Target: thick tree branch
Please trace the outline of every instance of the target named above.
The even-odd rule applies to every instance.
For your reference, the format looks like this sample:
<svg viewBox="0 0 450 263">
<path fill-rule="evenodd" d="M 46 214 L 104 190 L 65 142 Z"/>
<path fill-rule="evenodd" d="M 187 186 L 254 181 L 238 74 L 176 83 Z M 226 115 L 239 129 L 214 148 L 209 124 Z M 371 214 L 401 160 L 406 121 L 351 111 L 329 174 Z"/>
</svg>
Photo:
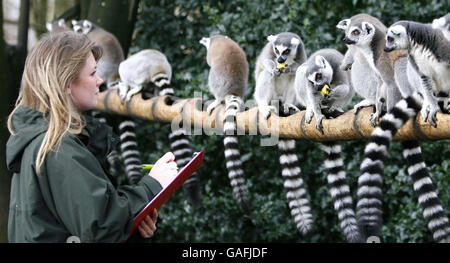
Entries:
<svg viewBox="0 0 450 263">
<path fill-rule="evenodd" d="M 343 140 L 352 140 L 368 138 L 374 129 L 369 121 L 372 107 L 361 109 L 357 115 L 351 110 L 334 119 L 322 120 L 324 135 L 316 130 L 314 117 L 310 124 L 306 124 L 304 119 L 305 111 L 299 112 L 288 117 L 279 117 L 272 114 L 267 121 L 259 117 L 257 107 L 252 108 L 237 114 L 237 125 L 239 134 L 260 134 L 276 136 L 287 138 L 308 139 L 316 141 Z M 143 119 L 170 123 L 175 119 L 174 125 L 183 120 L 184 124 L 207 132 L 212 130 L 223 131 L 223 118 L 225 107 L 220 105 L 209 117 L 205 111 L 201 111 L 202 103 L 201 99 L 178 99 L 170 106 L 167 102 L 174 99 L 167 96 L 153 98 L 145 101 L 138 95 L 133 96 L 129 102 L 121 105 L 117 90 L 108 90 L 99 94 L 97 109 L 118 114 L 133 116 Z M 437 118 L 437 129 L 427 123 L 423 122 L 419 114 L 416 118 L 408 121 L 397 133 L 393 140 L 409 140 L 413 139 L 426 140 L 450 139 L 450 115 L 438 113 Z"/>
</svg>

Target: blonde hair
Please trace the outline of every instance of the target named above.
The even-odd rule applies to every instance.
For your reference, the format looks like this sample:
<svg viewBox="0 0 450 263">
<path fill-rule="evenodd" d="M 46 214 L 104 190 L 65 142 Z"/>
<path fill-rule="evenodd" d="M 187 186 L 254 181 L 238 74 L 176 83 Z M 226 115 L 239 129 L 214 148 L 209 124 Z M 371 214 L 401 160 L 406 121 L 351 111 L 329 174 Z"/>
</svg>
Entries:
<svg viewBox="0 0 450 263">
<path fill-rule="evenodd" d="M 14 109 L 8 118 L 8 128 L 11 134 L 15 135 L 12 123 L 12 117 L 16 110 L 21 106 L 25 106 L 42 113 L 44 118 L 49 117 L 48 127 L 36 158 L 36 170 L 38 174 L 47 154 L 59 146 L 61 139 L 66 132 L 76 134 L 80 133 L 83 128 L 83 122 L 80 113 L 72 105 L 68 94 L 68 90 L 72 82 L 76 80 L 85 64 L 89 54 L 92 53 L 97 61 L 102 56 L 102 49 L 84 35 L 70 31 L 65 32 L 46 34 L 33 48 L 26 58 L 19 95 Z"/>
</svg>

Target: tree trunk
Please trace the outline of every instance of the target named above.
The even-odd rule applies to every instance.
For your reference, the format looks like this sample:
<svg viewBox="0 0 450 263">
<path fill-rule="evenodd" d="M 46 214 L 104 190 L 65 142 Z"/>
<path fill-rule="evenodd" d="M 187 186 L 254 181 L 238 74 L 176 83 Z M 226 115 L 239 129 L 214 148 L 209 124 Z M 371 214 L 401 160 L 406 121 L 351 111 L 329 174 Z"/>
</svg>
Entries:
<svg viewBox="0 0 450 263">
<path fill-rule="evenodd" d="M 136 21 L 138 5 L 139 5 L 139 0 L 81 0 L 81 19 L 86 19 L 96 24 L 117 37 L 121 45 L 125 55 L 127 54 L 131 43 L 131 39 L 134 29 L 134 25 Z"/>
<path fill-rule="evenodd" d="M 236 118 L 238 135 L 255 135 L 259 134 L 272 136 L 275 140 L 279 137 L 284 138 L 309 139 L 316 141 L 354 140 L 370 137 L 374 128 L 369 120 L 373 109 L 369 107 L 361 109 L 357 115 L 351 110 L 334 119 L 322 120 L 324 135 L 315 128 L 315 118 L 308 124 L 304 121 L 305 110 L 287 117 L 280 117 L 273 115 L 266 121 L 258 115 L 257 106 L 243 112 L 238 113 Z M 182 120 L 185 127 L 194 127 L 190 134 L 221 134 L 223 127 L 224 106 L 219 106 L 209 117 L 206 112 L 201 110 L 203 102 L 199 99 L 180 99 L 171 105 L 166 104 L 167 96 L 153 98 L 145 101 L 137 94 L 126 104 L 121 104 L 117 90 L 108 90 L 99 94 L 97 109 L 104 111 L 133 116 L 143 119 L 164 122 L 172 122 L 175 118 L 177 123 Z M 421 119 L 420 114 L 413 120 L 409 120 L 397 133 L 393 140 L 437 140 L 450 138 L 450 114 L 437 113 L 437 128 L 433 127 Z"/>
<path fill-rule="evenodd" d="M 32 0 L 31 7 L 31 24 L 30 24 L 33 30 L 38 38 L 44 33 L 47 32 L 46 26 L 45 26 L 48 21 L 48 1 L 46 0 Z"/>
<path fill-rule="evenodd" d="M 15 100 L 18 94 L 25 61 L 27 54 L 28 32 L 29 25 L 30 1 L 28 0 L 21 0 L 18 30 L 18 41 L 16 46 L 8 46 L 6 53 L 6 61 L 8 61 L 8 67 L 10 75 L 10 84 L 8 88 L 12 93 L 12 99 Z"/>
<path fill-rule="evenodd" d="M 6 127 L 6 120 L 5 116 L 9 115 L 11 101 L 9 93 L 11 88 L 8 77 L 9 75 L 7 72 L 9 67 L 6 65 L 5 44 L 3 37 L 3 27 L 0 27 L 0 81 L 2 88 L 2 96 L 0 96 L 0 110 L 2 118 L 0 120 L 0 146 L 3 148 L 0 151 L 0 242 L 7 242 L 7 223 L 9 206 L 10 178 L 11 174 L 7 171 L 6 166 L 5 146 L 6 142 L 9 137 L 9 133 Z M 3 21 L 3 12 L 2 1 L 0 1 L 0 21 Z"/>
</svg>

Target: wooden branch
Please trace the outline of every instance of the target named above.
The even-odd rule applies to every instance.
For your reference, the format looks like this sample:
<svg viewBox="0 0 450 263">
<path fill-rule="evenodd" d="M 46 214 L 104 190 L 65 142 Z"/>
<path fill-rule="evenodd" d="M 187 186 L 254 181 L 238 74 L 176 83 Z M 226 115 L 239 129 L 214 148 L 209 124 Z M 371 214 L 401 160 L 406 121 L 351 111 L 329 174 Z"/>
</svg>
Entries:
<svg viewBox="0 0 450 263">
<path fill-rule="evenodd" d="M 287 117 L 279 117 L 273 114 L 266 121 L 259 116 L 257 107 L 252 108 L 237 114 L 238 135 L 248 134 L 253 135 L 260 134 L 285 138 L 308 139 L 316 141 L 352 140 L 368 138 L 374 129 L 369 120 L 372 112 L 372 107 L 363 108 L 355 115 L 353 109 L 334 119 L 323 119 L 323 135 L 315 127 L 315 117 L 309 125 L 304 122 L 305 110 Z M 194 127 L 194 134 L 198 134 L 215 132 L 220 134 L 223 128 L 224 105 L 217 107 L 209 117 L 205 111 L 201 111 L 203 101 L 199 98 L 182 99 L 165 96 L 144 100 L 138 95 L 133 96 L 129 102 L 121 104 L 117 90 L 108 90 L 99 94 L 97 109 L 103 111 L 124 115 L 132 116 L 143 119 L 171 123 L 175 125 L 182 121 L 185 127 Z M 409 120 L 397 133 L 393 140 L 437 140 L 450 138 L 450 115 L 437 113 L 437 129 L 422 121 L 420 114 L 414 119 Z M 178 99 L 171 106 L 166 103 L 174 99 Z"/>
</svg>

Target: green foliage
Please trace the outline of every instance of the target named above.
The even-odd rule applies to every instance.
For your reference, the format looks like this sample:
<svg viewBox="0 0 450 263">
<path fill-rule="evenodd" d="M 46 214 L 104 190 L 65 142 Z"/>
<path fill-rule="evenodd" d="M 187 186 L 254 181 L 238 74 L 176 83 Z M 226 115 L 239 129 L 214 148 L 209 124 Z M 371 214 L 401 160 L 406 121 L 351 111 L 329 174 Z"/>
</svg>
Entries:
<svg viewBox="0 0 450 263">
<path fill-rule="evenodd" d="M 250 66 L 249 87 L 245 96 L 246 100 L 251 99 L 254 86 L 253 71 L 256 58 L 265 43 L 268 35 L 284 31 L 295 32 L 303 38 L 308 55 L 319 48 L 332 47 L 345 52 L 345 45 L 341 42 L 342 34 L 334 26 L 341 20 L 363 11 L 379 18 L 387 25 L 401 19 L 429 22 L 448 11 L 448 1 L 388 1 L 384 0 L 306 1 L 282 0 L 257 1 L 253 0 L 211 1 L 162 0 L 158 1 L 143 1 L 136 26 L 135 38 L 132 53 L 147 48 L 155 48 L 165 53 L 172 65 L 174 74 L 172 83 L 179 97 L 193 97 L 196 90 L 211 98 L 207 88 L 208 67 L 205 60 L 206 50 L 198 41 L 203 37 L 215 34 L 225 34 L 239 43 L 246 53 Z M 297 141 L 297 149 L 305 182 L 307 186 L 318 231 L 308 237 L 302 237 L 297 231 L 287 205 L 279 164 L 277 147 L 261 147 L 259 136 L 240 136 L 239 140 L 245 174 L 250 192 L 252 211 L 248 217 L 242 213 L 233 197 L 225 166 L 222 136 L 190 136 L 193 150 L 205 149 L 204 164 L 199 171 L 202 187 L 202 205 L 194 207 L 188 202 L 183 191 L 178 191 L 159 211 L 158 234 L 149 242 L 345 242 L 338 224 L 326 183 L 326 174 L 323 165 L 323 155 L 315 141 Z M 384 173 L 384 217 L 383 242 L 428 242 L 432 241 L 404 164 L 400 143 L 393 143 Z M 447 210 L 450 202 L 449 140 L 422 143 L 424 153 L 442 202 Z M 138 121 L 139 146 L 144 162 L 152 162 L 171 148 L 167 137 L 170 128 L 169 124 Z M 360 163 L 365 140 L 343 142 L 343 147 L 348 179 L 352 189 L 356 189 Z"/>
</svg>

